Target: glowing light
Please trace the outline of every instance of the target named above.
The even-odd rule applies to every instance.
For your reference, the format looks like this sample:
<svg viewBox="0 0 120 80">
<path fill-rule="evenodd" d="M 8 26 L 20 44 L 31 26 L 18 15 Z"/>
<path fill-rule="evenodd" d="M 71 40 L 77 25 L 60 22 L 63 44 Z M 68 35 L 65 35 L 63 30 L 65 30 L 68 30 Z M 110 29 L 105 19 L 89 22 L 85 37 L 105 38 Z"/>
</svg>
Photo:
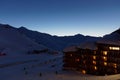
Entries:
<svg viewBox="0 0 120 80">
<path fill-rule="evenodd" d="M 97 70 L 97 68 L 98 67 L 94 66 L 94 69 Z"/>
<path fill-rule="evenodd" d="M 93 61 L 93 64 L 96 65 L 96 61 Z"/>
<path fill-rule="evenodd" d="M 71 57 L 74 55 L 70 54 Z"/>
<path fill-rule="evenodd" d="M 86 74 L 86 71 L 84 70 L 81 71 L 83 72 L 81 73 Z"/>
<path fill-rule="evenodd" d="M 103 51 L 103 55 L 107 55 L 107 51 Z"/>
<path fill-rule="evenodd" d="M 93 59 L 96 59 L 96 56 L 93 56 Z"/>
<path fill-rule="evenodd" d="M 117 68 L 117 64 L 112 65 L 115 67 L 113 68 Z"/>
<path fill-rule="evenodd" d="M 104 65 L 107 66 L 107 62 L 104 62 Z"/>
<path fill-rule="evenodd" d="M 104 56 L 103 58 L 106 62 L 107 61 L 107 57 Z"/>
<path fill-rule="evenodd" d="M 120 50 L 120 47 L 109 47 L 110 50 Z"/>
</svg>

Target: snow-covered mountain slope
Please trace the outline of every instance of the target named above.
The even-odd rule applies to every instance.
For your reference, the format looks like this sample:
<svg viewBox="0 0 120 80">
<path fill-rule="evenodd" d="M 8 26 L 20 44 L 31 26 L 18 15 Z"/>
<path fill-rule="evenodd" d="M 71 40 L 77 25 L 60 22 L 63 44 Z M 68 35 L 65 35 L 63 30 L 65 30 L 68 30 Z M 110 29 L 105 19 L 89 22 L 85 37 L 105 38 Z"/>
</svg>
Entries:
<svg viewBox="0 0 120 80">
<path fill-rule="evenodd" d="M 44 33 L 42 33 L 35 31 L 29 30 L 24 27 L 20 27 L 19 29 L 18 27 L 18 31 L 24 34 L 28 37 L 32 39 L 38 43 L 46 46 L 54 50 L 62 50 L 66 47 L 72 45 L 78 45 L 83 42 L 91 40 L 89 41 L 95 41 L 99 39 L 100 39 L 100 37 L 96 37 L 86 36 L 79 34 L 72 36 L 61 36 L 63 37 L 57 36 L 52 36 L 48 34 Z"/>
<path fill-rule="evenodd" d="M 25 53 L 31 50 L 36 49 L 40 50 L 45 49 L 45 47 L 37 43 L 36 43 L 24 35 L 20 33 L 14 28 L 8 25 L 2 25 L 1 23 L 0 28 L 0 53 L 6 53 L 7 55 L 10 54 L 10 55 L 15 54 L 13 55 L 17 54 L 16 55 Z"/>
<path fill-rule="evenodd" d="M 53 36 L 46 34 L 42 34 L 38 32 L 34 32 L 29 30 L 29 36 L 27 31 L 23 33 L 19 30 L 8 25 L 0 25 L 0 53 L 7 53 L 7 56 L 0 56 L 0 80 L 120 80 L 120 74 L 112 75 L 100 76 L 96 76 L 92 75 L 82 74 L 79 72 L 67 71 L 63 71 L 62 68 L 63 62 L 63 58 L 62 54 L 57 54 L 53 55 L 46 53 L 35 55 L 20 55 L 18 54 L 23 54 L 27 52 L 35 49 L 40 50 L 46 49 L 47 48 L 43 46 L 38 44 L 39 42 L 37 42 L 40 40 L 40 44 L 45 43 L 49 45 L 51 47 L 49 48 L 57 47 L 56 49 L 65 47 L 67 45 L 71 43 L 77 44 L 78 43 L 80 44 L 81 42 L 90 40 L 93 41 L 99 39 L 97 38 L 86 36 L 78 35 L 66 37 L 61 37 Z M 24 33 L 26 32 L 26 34 Z M 38 39 L 36 39 L 37 37 Z M 35 40 L 39 40 L 37 41 Z"/>
<path fill-rule="evenodd" d="M 109 34 L 104 36 L 103 38 L 105 39 L 114 40 L 120 41 L 120 29 L 117 30 Z"/>
<path fill-rule="evenodd" d="M 61 51 L 66 47 L 73 45 L 78 45 L 84 42 L 91 41 L 95 41 L 105 38 L 105 39 L 114 40 L 120 40 L 120 29 L 119 29 L 108 35 L 105 35 L 103 38 L 99 37 L 86 36 L 79 34 L 72 36 L 61 36 L 63 37 L 57 36 L 53 36 L 48 34 L 35 31 L 29 30 L 24 27 L 16 28 L 14 28 L 8 25 L 2 25 L 1 23 L 0 28 L 0 44 L 1 42 L 0 48 L 0 52 L 6 52 L 4 53 L 12 51 L 12 53 L 20 52 L 21 53 L 20 51 L 24 51 L 24 52 L 37 48 L 43 49 L 42 48 L 45 46 L 49 48 L 54 50 L 58 50 Z M 44 46 L 42 46 L 43 44 Z M 14 51 L 16 52 L 13 52 Z"/>
</svg>

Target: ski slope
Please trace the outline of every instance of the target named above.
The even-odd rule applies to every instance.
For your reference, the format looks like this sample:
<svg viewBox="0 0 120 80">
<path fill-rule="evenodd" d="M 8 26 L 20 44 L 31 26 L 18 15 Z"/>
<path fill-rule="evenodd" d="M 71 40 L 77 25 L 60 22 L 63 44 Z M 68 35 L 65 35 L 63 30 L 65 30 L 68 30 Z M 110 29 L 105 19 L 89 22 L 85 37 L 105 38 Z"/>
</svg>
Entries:
<svg viewBox="0 0 120 80">
<path fill-rule="evenodd" d="M 3 65 L 7 64 L 11 64 L 13 65 L 9 65 L 2 67 L 0 67 L 0 80 L 119 80 L 120 78 L 120 74 L 113 75 L 99 76 L 90 75 L 84 74 L 79 73 L 81 72 L 71 71 L 63 71 L 62 68 L 63 63 L 62 62 L 62 55 L 60 54 L 56 55 L 52 55 L 47 53 L 42 53 L 44 54 L 33 55 L 29 55 L 16 57 L 16 59 L 15 59 L 10 56 L 9 58 L 7 57 L 3 57 L 0 59 L 6 63 L 4 63 L 0 62 L 0 66 Z M 8 58 L 7 60 L 5 59 Z"/>
</svg>

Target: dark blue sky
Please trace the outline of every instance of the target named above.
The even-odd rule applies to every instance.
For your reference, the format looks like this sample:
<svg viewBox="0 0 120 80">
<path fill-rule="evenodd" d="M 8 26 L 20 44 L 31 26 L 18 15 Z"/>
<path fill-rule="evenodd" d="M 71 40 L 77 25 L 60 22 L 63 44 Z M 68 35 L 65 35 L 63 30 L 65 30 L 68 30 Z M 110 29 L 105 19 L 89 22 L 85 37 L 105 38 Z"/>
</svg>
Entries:
<svg viewBox="0 0 120 80">
<path fill-rule="evenodd" d="M 11 25 L 17 27 L 24 26 L 28 28 L 28 29 L 37 30 L 37 31 L 49 33 L 53 35 L 72 35 L 80 33 L 85 35 L 98 36 L 103 36 L 103 35 L 111 32 L 119 28 L 120 28 L 120 0 L 0 0 L 0 23 L 10 24 Z"/>
</svg>

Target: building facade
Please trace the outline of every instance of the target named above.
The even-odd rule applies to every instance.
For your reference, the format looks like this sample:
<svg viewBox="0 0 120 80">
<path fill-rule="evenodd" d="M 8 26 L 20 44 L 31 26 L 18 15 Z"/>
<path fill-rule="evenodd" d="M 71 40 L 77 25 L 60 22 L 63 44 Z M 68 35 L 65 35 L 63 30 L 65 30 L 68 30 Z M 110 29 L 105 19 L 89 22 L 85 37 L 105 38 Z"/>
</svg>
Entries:
<svg viewBox="0 0 120 80">
<path fill-rule="evenodd" d="M 88 44 L 88 43 L 81 46 L 71 47 L 74 49 L 70 49 L 68 48 L 63 51 L 64 52 L 64 56 L 63 61 L 64 62 L 63 69 L 68 70 L 76 70 L 82 72 L 83 74 L 87 74 L 102 75 L 107 75 L 116 74 L 120 73 L 120 44 L 118 43 L 108 42 L 110 43 L 106 42 L 102 42 L 98 41 L 99 42 L 95 42 L 91 44 Z"/>
</svg>

